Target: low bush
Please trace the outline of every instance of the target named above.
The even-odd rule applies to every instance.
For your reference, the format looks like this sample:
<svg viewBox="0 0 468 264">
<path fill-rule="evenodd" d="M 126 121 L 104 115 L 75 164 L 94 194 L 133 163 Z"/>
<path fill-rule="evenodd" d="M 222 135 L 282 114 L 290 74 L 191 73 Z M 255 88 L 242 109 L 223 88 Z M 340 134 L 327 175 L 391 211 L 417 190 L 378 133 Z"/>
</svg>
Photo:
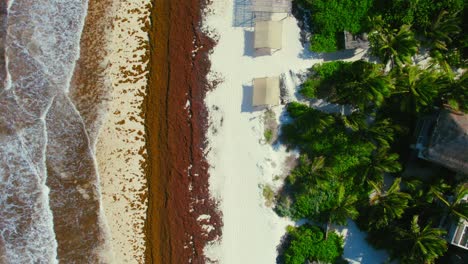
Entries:
<svg viewBox="0 0 468 264">
<path fill-rule="evenodd" d="M 327 239 L 323 238 L 326 237 L 324 233 L 318 226 L 304 225 L 302 226 L 288 229 L 289 237 L 288 241 L 289 243 L 284 252 L 284 264 L 302 264 L 306 262 L 306 260 L 313 261 L 320 261 L 330 263 L 332 263 L 340 259 L 343 251 L 343 238 L 337 234 L 333 232 L 329 234 Z"/>
<path fill-rule="evenodd" d="M 273 137 L 273 131 L 270 129 L 266 129 L 264 132 L 264 137 L 266 142 L 269 143 L 270 143 Z"/>
</svg>

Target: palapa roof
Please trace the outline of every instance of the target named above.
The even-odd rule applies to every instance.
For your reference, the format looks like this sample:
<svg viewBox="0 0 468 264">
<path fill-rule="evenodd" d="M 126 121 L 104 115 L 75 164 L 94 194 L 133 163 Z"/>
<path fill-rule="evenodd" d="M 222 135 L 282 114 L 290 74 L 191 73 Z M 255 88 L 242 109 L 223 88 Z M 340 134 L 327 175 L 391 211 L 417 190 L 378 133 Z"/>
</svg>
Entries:
<svg viewBox="0 0 468 264">
<path fill-rule="evenodd" d="M 251 10 L 254 12 L 260 12 L 279 13 L 291 13 L 292 5 L 292 0 L 251 0 Z"/>
<path fill-rule="evenodd" d="M 254 48 L 257 49 L 265 48 L 276 49 L 281 49 L 282 45 L 282 21 L 257 21 L 255 25 Z"/>
<path fill-rule="evenodd" d="M 263 78 L 255 78 L 253 81 L 253 98 L 252 102 L 253 106 L 277 105 L 279 104 L 280 96 L 280 84 L 279 77 L 265 77 Z"/>
<path fill-rule="evenodd" d="M 423 153 L 424 157 L 427 159 L 447 167 L 464 173 L 468 173 L 468 115 L 464 114 L 456 114 L 446 110 L 442 110 L 439 115 L 427 149 Z"/>
</svg>

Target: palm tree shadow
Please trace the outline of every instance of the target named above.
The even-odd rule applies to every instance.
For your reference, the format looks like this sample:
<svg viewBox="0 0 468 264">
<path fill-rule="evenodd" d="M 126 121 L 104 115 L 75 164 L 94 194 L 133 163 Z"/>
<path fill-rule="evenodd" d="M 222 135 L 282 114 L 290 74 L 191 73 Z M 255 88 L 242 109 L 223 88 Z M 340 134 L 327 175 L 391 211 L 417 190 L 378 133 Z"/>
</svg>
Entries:
<svg viewBox="0 0 468 264">
<path fill-rule="evenodd" d="M 298 58 L 305 60 L 314 59 L 320 59 L 321 57 L 322 56 L 318 53 L 313 52 L 306 46 L 304 46 L 301 52 L 298 56 Z"/>
<path fill-rule="evenodd" d="M 320 58 L 321 58 L 325 61 L 331 61 L 340 60 L 349 59 L 359 54 L 367 52 L 365 51 L 367 50 L 349 49 L 347 50 L 341 50 L 336 52 L 328 53 L 324 53 L 320 54 Z"/>
</svg>

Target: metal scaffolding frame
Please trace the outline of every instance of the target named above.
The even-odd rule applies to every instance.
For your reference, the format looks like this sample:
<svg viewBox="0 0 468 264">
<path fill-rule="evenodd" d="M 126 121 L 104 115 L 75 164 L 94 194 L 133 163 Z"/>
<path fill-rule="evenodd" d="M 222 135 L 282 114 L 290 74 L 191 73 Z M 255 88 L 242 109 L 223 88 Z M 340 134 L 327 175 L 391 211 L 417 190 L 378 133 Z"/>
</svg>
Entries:
<svg viewBox="0 0 468 264">
<path fill-rule="evenodd" d="M 251 0 L 252 2 L 251 8 L 252 12 L 259 12 L 278 13 L 290 13 L 292 8 L 292 1 L 290 0 Z"/>
<path fill-rule="evenodd" d="M 253 27 L 256 21 L 265 21 L 270 20 L 273 13 L 291 13 L 292 0 L 235 0 L 234 3 L 233 27 Z"/>
</svg>

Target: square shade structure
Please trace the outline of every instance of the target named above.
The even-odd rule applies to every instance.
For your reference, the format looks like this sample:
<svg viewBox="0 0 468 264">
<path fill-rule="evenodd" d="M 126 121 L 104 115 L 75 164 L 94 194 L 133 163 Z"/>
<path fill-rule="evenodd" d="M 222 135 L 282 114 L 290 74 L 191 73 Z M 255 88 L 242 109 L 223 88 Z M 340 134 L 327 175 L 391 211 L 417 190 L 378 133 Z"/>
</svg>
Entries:
<svg viewBox="0 0 468 264">
<path fill-rule="evenodd" d="M 278 13 L 290 13 L 291 11 L 292 4 L 292 0 L 252 0 L 251 10 L 254 12 L 259 12 Z"/>
<path fill-rule="evenodd" d="M 274 49 L 281 49 L 282 45 L 282 21 L 257 21 L 255 25 L 254 40 L 254 48 L 257 49 L 265 48 Z"/>
<path fill-rule="evenodd" d="M 252 102 L 253 106 L 278 105 L 280 98 L 280 82 L 279 77 L 266 77 L 262 78 L 255 78 L 253 81 L 253 98 Z"/>
<path fill-rule="evenodd" d="M 439 164 L 465 174 L 468 173 L 468 114 L 457 114 L 444 109 L 440 112 L 431 135 L 428 146 L 422 153 L 422 158 Z"/>
</svg>

